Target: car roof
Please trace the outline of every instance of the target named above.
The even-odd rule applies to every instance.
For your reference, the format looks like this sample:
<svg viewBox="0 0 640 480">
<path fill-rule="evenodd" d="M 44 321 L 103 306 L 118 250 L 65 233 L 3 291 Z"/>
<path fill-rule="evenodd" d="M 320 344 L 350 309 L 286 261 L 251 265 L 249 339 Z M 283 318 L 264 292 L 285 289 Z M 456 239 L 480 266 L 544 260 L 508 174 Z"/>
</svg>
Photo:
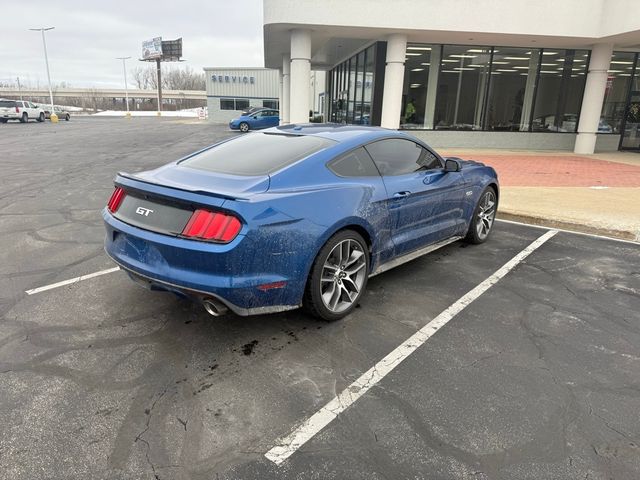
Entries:
<svg viewBox="0 0 640 480">
<path fill-rule="evenodd" d="M 378 138 L 393 137 L 400 137 L 411 138 L 410 136 L 396 130 L 386 129 L 381 127 L 337 124 L 331 123 L 325 123 L 321 124 L 315 123 L 309 124 L 293 124 L 283 125 L 264 130 L 265 133 L 275 133 L 295 135 L 312 135 L 330 139 L 339 142 L 343 142 L 353 140 L 359 138 L 363 140 L 374 140 Z"/>
</svg>

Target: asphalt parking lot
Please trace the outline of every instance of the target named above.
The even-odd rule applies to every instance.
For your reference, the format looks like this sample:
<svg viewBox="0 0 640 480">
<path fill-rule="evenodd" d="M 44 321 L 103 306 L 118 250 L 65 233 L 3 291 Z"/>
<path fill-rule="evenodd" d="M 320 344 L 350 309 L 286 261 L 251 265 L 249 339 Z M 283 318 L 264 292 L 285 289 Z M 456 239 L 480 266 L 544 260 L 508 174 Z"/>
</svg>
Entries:
<svg viewBox="0 0 640 480">
<path fill-rule="evenodd" d="M 102 250 L 103 228 L 100 213 L 112 190 L 112 179 L 117 170 L 134 171 L 157 166 L 235 133 L 193 120 L 72 118 L 71 122 L 0 125 L 0 398 L 0 478 L 16 479 L 434 479 L 638 479 L 640 471 L 640 245 L 562 232 L 555 234 L 465 308 L 356 401 L 278 466 L 264 454 L 394 349 L 485 280 L 547 231 L 499 221 L 489 242 L 479 246 L 457 243 L 371 279 L 366 297 L 354 314 L 334 324 L 319 322 L 298 311 L 259 317 L 209 317 L 202 308 L 164 293 L 146 291 L 131 282 L 123 272 L 113 272 L 30 295 L 25 291 L 114 267 Z"/>
</svg>

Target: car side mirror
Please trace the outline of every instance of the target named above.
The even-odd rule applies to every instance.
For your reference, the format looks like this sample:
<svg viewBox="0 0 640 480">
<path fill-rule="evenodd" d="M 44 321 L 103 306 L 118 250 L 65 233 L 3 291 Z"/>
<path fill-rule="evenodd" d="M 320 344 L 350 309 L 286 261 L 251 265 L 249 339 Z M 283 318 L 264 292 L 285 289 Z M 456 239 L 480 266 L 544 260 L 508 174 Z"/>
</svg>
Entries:
<svg viewBox="0 0 640 480">
<path fill-rule="evenodd" d="M 461 170 L 461 165 L 459 161 L 454 159 L 446 159 L 445 162 L 445 172 L 457 172 Z"/>
<path fill-rule="evenodd" d="M 252 116 L 253 119 L 257 119 L 259 117 L 256 116 Z"/>
</svg>

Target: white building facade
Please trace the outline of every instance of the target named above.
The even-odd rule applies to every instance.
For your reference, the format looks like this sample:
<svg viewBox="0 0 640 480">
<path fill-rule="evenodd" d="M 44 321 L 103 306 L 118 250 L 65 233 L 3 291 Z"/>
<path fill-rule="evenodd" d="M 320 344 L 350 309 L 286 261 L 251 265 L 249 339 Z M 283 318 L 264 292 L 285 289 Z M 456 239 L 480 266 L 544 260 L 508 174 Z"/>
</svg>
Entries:
<svg viewBox="0 0 640 480">
<path fill-rule="evenodd" d="M 206 67 L 205 70 L 208 114 L 209 121 L 216 123 L 226 123 L 240 115 L 242 111 L 254 107 L 263 107 L 275 109 L 279 109 L 279 87 L 280 83 L 278 70 L 262 68 L 220 68 Z"/>
<path fill-rule="evenodd" d="M 314 97 L 322 97 L 323 118 L 338 123 L 379 125 L 388 128 L 408 129 L 434 146 L 463 147 L 549 149 L 571 150 L 584 154 L 621 149 L 640 149 L 640 18 L 636 13 L 637 3 L 630 0 L 502 0 L 445 0 L 367 0 L 298 2 L 291 0 L 264 0 L 264 38 L 265 66 L 279 70 L 282 122 L 289 123 L 308 122 L 308 112 L 315 107 Z M 324 92 L 310 96 L 311 70 L 327 71 Z"/>
</svg>

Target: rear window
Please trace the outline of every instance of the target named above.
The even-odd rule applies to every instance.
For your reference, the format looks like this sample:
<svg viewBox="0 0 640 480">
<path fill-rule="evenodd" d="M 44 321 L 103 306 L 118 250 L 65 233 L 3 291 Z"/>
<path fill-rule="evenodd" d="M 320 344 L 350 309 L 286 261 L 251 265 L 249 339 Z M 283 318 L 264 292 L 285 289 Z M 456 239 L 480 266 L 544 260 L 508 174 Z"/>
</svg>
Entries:
<svg viewBox="0 0 640 480">
<path fill-rule="evenodd" d="M 14 107 L 16 106 L 16 102 L 14 101 L 12 101 L 0 100 L 0 107 Z"/>
<path fill-rule="evenodd" d="M 218 173 L 247 176 L 264 175 L 269 174 L 332 145 L 334 141 L 316 136 L 261 133 L 251 133 L 236 138 L 205 151 L 181 162 L 180 165 Z"/>
</svg>

